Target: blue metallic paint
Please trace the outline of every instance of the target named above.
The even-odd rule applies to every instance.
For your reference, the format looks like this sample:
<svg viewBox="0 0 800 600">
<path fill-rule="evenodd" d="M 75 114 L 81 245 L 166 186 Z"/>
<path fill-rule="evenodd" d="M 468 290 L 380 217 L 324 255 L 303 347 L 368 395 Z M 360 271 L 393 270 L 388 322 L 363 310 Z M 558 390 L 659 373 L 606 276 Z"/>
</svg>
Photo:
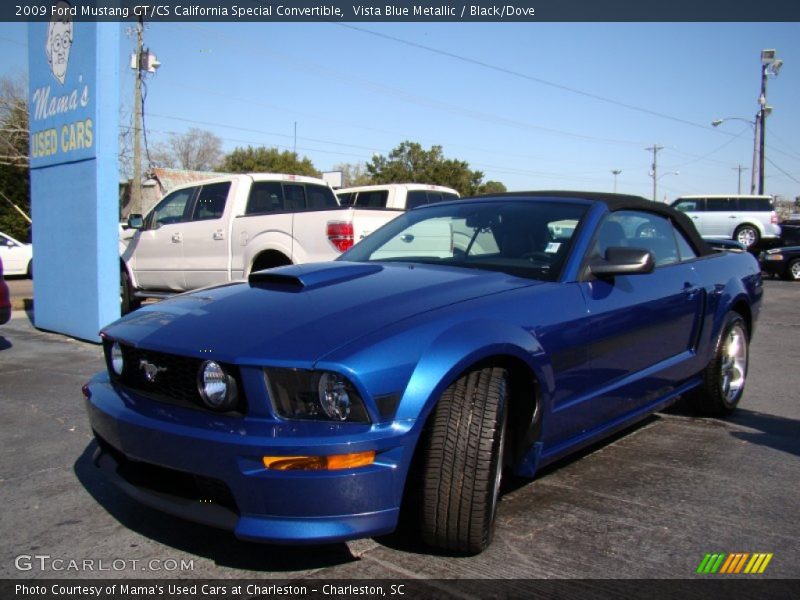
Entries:
<svg viewBox="0 0 800 600">
<path fill-rule="evenodd" d="M 542 422 L 540 438 L 516 456 L 516 472 L 531 477 L 539 467 L 626 426 L 663 407 L 700 382 L 699 375 L 712 356 L 725 313 L 740 302 L 750 313 L 748 321 L 755 323 L 762 294 L 758 264 L 748 254 L 716 254 L 657 269 L 652 275 L 618 276 L 614 283 L 582 279 L 585 256 L 606 207 L 596 202 L 576 231 L 577 239 L 558 282 L 546 283 L 493 272 L 397 263 L 364 266 L 345 262 L 282 268 L 275 272 L 306 279 L 308 287 L 298 292 L 276 291 L 244 284 L 228 285 L 182 295 L 135 312 L 104 330 L 106 336 L 150 349 L 239 364 L 250 407 L 247 417 L 229 417 L 160 404 L 114 386 L 103 373 L 90 381 L 87 405 L 93 429 L 111 445 L 130 458 L 223 480 L 231 489 L 241 511 L 234 533 L 242 539 L 293 542 L 347 539 L 386 532 L 395 527 L 407 475 L 422 428 L 442 392 L 466 370 L 483 361 L 510 361 L 537 382 Z M 261 366 L 333 370 L 349 377 L 366 403 L 372 425 L 285 420 L 273 415 Z M 272 472 L 261 468 L 261 455 L 334 454 L 377 450 L 375 466 L 338 472 Z M 395 415 L 381 419 L 373 398 L 386 394 L 401 394 Z M 513 400 L 534 403 L 533 397 Z"/>
</svg>

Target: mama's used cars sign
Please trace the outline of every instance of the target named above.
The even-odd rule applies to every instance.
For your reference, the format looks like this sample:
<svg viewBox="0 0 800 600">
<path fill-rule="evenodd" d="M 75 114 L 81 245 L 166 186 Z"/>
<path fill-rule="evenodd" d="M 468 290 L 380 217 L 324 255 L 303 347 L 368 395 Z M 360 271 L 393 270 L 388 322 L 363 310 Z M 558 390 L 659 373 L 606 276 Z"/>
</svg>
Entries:
<svg viewBox="0 0 800 600">
<path fill-rule="evenodd" d="M 30 162 L 31 208 L 33 221 L 35 320 L 36 327 L 98 342 L 97 330 L 119 317 L 118 188 L 119 33 L 119 23 L 76 22 L 72 18 L 73 6 L 65 0 L 48 5 L 48 21 L 28 22 Z"/>
<path fill-rule="evenodd" d="M 69 14 L 68 4 L 62 1 L 52 7 L 53 13 L 49 22 L 30 24 L 29 40 L 30 116 L 30 165 L 34 168 L 82 160 L 96 156 L 95 134 L 94 63 L 96 40 L 96 29 L 92 24 L 73 22 Z"/>
</svg>

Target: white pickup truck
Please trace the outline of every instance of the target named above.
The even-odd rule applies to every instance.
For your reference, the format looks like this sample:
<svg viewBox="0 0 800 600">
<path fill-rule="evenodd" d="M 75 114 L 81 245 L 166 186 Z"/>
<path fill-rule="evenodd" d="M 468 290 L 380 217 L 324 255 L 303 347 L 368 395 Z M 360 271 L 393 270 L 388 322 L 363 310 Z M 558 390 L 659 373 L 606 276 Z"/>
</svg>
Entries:
<svg viewBox="0 0 800 600">
<path fill-rule="evenodd" d="M 442 201 L 459 199 L 459 193 L 454 189 L 443 186 L 414 183 L 390 183 L 337 189 L 336 193 L 342 206 L 352 206 L 356 208 L 381 209 L 400 211 L 409 210 L 418 206 Z"/>
<path fill-rule="evenodd" d="M 122 313 L 136 309 L 143 297 L 161 297 L 174 293 L 244 278 L 252 271 L 289 264 L 332 260 L 359 240 L 395 217 L 395 213 L 377 210 L 357 210 L 340 206 L 331 188 L 321 179 L 301 176 L 272 174 L 246 174 L 225 176 L 175 188 L 159 202 L 147 216 L 131 215 L 128 220 L 129 229 L 120 237 Z"/>
</svg>

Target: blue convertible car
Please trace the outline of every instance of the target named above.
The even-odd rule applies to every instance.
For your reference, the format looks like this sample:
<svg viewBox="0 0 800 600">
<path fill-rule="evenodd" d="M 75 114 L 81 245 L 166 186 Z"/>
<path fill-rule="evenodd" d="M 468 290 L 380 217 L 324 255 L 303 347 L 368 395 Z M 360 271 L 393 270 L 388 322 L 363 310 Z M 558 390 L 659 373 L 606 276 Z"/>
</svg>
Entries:
<svg viewBox="0 0 800 600">
<path fill-rule="evenodd" d="M 684 215 L 666 206 L 630 196 L 556 192 L 508 194 L 436 204 L 409 211 L 366 238 L 335 262 L 292 266 L 251 273 L 248 280 L 187 293 L 131 313 L 102 331 L 107 367 L 83 388 L 97 444 L 95 463 L 125 491 L 143 503 L 188 519 L 229 529 L 240 539 L 288 543 L 334 541 L 386 533 L 396 528 L 401 507 L 412 509 L 424 541 L 465 554 L 482 551 L 490 541 L 503 471 L 532 477 L 540 467 L 614 432 L 688 394 L 702 413 L 721 416 L 733 411 L 742 396 L 748 367 L 748 348 L 763 296 L 760 269 L 752 255 L 711 250 Z"/>
</svg>

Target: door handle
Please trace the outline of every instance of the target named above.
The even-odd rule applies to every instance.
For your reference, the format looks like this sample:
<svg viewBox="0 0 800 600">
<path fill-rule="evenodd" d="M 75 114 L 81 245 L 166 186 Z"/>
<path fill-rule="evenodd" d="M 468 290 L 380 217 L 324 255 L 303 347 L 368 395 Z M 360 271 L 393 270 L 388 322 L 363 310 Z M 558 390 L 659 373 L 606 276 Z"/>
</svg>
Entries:
<svg viewBox="0 0 800 600">
<path fill-rule="evenodd" d="M 699 219 L 699 217 L 694 215 L 690 217 L 695 220 Z"/>
<path fill-rule="evenodd" d="M 213 234 L 213 239 L 216 240 L 223 240 L 224 238 L 224 233 L 222 229 L 215 231 Z"/>
<path fill-rule="evenodd" d="M 171 239 L 173 243 L 178 243 L 182 242 L 182 233 L 178 232 L 173 234 Z"/>
<path fill-rule="evenodd" d="M 731 215 L 727 218 L 731 219 L 735 219 L 738 217 L 735 215 Z"/>
<path fill-rule="evenodd" d="M 690 299 L 697 295 L 700 291 L 700 288 L 696 286 L 689 282 L 685 282 L 683 289 L 684 293 Z"/>
</svg>

